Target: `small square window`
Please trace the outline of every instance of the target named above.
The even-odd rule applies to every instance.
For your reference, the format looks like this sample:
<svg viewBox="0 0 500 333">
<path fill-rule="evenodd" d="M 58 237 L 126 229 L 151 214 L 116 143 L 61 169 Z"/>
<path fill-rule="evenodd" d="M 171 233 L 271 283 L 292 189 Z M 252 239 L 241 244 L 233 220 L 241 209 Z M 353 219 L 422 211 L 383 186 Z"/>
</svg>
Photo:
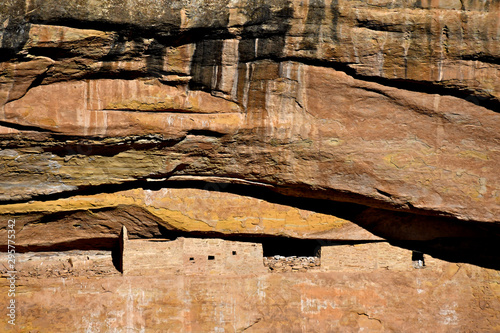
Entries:
<svg viewBox="0 0 500 333">
<path fill-rule="evenodd" d="M 238 253 L 236 251 L 232 251 L 232 255 L 236 255 Z"/>
<path fill-rule="evenodd" d="M 213 260 L 216 258 L 213 256 L 208 256 L 208 260 Z"/>
<path fill-rule="evenodd" d="M 190 261 L 194 261 L 194 257 L 190 257 L 189 259 Z"/>
</svg>

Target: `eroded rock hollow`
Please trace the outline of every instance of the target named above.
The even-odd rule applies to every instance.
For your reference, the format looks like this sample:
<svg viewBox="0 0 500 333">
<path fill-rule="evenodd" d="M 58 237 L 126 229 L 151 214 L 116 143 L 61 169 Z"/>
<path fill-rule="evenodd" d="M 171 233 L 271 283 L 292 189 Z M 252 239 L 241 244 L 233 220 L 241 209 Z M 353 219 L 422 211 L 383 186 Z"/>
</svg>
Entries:
<svg viewBox="0 0 500 333">
<path fill-rule="evenodd" d="M 26 252 L 18 269 L 25 293 L 35 296 L 20 309 L 18 325 L 43 331 L 48 323 L 38 311 L 48 305 L 47 290 L 61 288 L 60 297 L 52 296 L 57 308 L 70 331 L 128 329 L 184 331 L 340 331 L 416 331 L 454 332 L 459 329 L 491 332 L 500 329 L 500 244 L 500 1 L 214 0 L 144 1 L 8 0 L 0 8 L 0 246 L 7 252 L 8 220 L 16 220 L 16 251 Z M 243 277 L 231 271 L 207 269 L 218 260 L 217 255 L 178 256 L 178 274 L 159 264 L 165 251 L 173 251 L 176 240 L 193 238 L 259 245 L 271 267 L 239 270 Z M 142 298 L 137 275 L 121 275 L 128 251 L 118 251 L 123 225 L 132 239 L 171 239 L 162 247 L 151 246 L 154 265 L 142 273 L 153 298 Z M 87 275 L 92 277 L 89 288 L 102 296 L 104 307 L 126 312 L 125 316 L 111 316 L 104 310 L 79 318 L 90 294 L 69 305 Z M 232 304 L 227 298 L 212 299 L 226 287 L 208 273 L 227 275 L 227 287 L 235 296 Z M 188 266 L 202 259 L 209 265 L 184 278 Z M 32 265 L 48 250 L 52 269 Z M 309 259 L 329 252 L 337 244 L 340 250 L 326 259 Z M 227 260 L 235 260 L 239 252 L 227 246 Z M 58 281 L 60 274 L 71 281 L 67 288 Z M 419 264 L 421 254 L 428 259 L 425 271 Z M 404 306 L 419 309 L 416 313 L 396 309 Z M 305 261 L 317 271 L 302 271 Z M 123 298 L 133 303 L 123 310 Z M 280 302 L 274 297 L 284 289 Z"/>
</svg>

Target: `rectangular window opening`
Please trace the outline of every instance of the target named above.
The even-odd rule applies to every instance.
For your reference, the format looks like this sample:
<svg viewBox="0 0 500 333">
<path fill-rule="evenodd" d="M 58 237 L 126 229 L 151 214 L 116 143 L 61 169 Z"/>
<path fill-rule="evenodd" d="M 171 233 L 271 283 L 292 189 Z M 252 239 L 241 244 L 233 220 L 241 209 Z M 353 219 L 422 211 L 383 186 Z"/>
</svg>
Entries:
<svg viewBox="0 0 500 333">
<path fill-rule="evenodd" d="M 214 256 L 210 256 L 209 254 L 208 259 L 209 260 L 213 260 L 216 258 Z"/>
<path fill-rule="evenodd" d="M 236 251 L 232 251 L 232 255 L 236 255 L 238 253 Z"/>
</svg>

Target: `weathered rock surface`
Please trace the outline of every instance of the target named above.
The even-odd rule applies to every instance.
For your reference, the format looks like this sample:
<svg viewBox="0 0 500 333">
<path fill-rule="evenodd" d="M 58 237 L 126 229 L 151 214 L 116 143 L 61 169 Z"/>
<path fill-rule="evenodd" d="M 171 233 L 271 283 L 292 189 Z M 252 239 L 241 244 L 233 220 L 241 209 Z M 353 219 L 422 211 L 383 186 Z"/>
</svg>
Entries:
<svg viewBox="0 0 500 333">
<path fill-rule="evenodd" d="M 128 276 L 46 278 L 20 278 L 18 289 L 18 318 L 15 325 L 19 332 L 35 331 L 76 332 L 123 332 L 134 330 L 149 332 L 243 332 L 345 332 L 455 332 L 459 331 L 492 332 L 500 330 L 498 272 L 469 265 L 444 263 L 436 268 L 399 272 L 383 269 L 366 272 L 292 273 L 253 275 L 164 276 L 160 277 Z M 0 290 L 0 302 L 6 305 L 8 288 L 3 281 Z M 1 330 L 12 330 L 7 324 L 2 322 Z"/>
<path fill-rule="evenodd" d="M 379 2 L 369 6 L 359 1 L 313 1 L 309 3 L 278 1 L 270 3 L 222 2 L 126 3 L 36 2 L 17 1 L 3 8 L 2 123 L 7 134 L 3 138 L 3 200 L 28 200 L 44 194 L 62 193 L 90 186 L 123 183 L 148 177 L 170 177 L 177 175 L 233 177 L 293 190 L 307 196 L 352 201 L 389 208 L 416 209 L 473 221 L 494 222 L 498 220 L 498 179 L 495 172 L 498 159 L 499 94 L 498 67 L 499 42 L 498 4 L 463 3 Z"/>
<path fill-rule="evenodd" d="M 500 205 L 500 18 L 500 1 L 373 1 L 333 0 L 103 1 L 7 0 L 0 8 L 0 218 L 0 247 L 7 247 L 6 221 L 15 218 L 19 251 L 109 249 L 115 246 L 121 226 L 125 224 L 132 238 L 152 238 L 177 232 L 218 235 L 273 236 L 329 240 L 390 240 L 445 259 L 499 269 Z M 431 298 L 420 299 L 405 288 L 420 282 L 404 274 L 386 280 L 383 272 L 333 276 L 313 275 L 319 282 L 305 286 L 305 291 L 330 289 L 333 280 L 354 279 L 358 285 L 341 286 L 353 295 L 370 281 L 384 294 L 373 305 L 403 302 L 427 308 L 442 319 L 430 319 L 426 332 L 440 320 L 448 320 L 444 333 L 464 326 L 489 332 L 498 328 L 498 318 L 477 327 L 480 316 L 456 321 L 450 304 L 436 301 L 442 295 L 465 295 L 459 313 L 473 313 L 477 295 L 461 282 L 437 285 Z M 334 320 L 332 331 L 343 325 L 386 331 L 415 330 L 389 305 L 382 320 L 372 320 L 371 312 L 357 310 L 355 299 L 342 310 L 324 305 Z M 258 304 L 275 315 L 268 317 L 239 317 L 231 321 L 238 329 L 276 320 L 277 307 L 265 300 Z M 302 285 L 278 276 L 264 278 L 271 291 Z M 110 288 L 115 288 L 108 304 L 122 304 L 122 284 L 109 277 Z M 303 318 L 303 305 L 293 293 L 279 298 L 294 301 L 291 312 Z M 285 318 L 271 330 L 291 331 L 303 325 Z M 498 277 L 494 274 L 477 282 L 477 289 L 496 288 Z M 175 326 L 181 330 L 216 329 L 197 325 L 194 317 Z M 188 312 L 171 312 L 175 318 L 202 314 L 196 301 Z M 212 281 L 195 280 L 218 293 L 227 294 L 224 288 Z M 313 313 L 307 319 L 310 330 L 324 330 Z M 491 274 L 474 265 L 469 276 Z M 402 286 L 396 296 L 389 295 L 391 282 Z M 184 280 L 159 281 L 160 289 Z M 74 293 L 70 287 L 61 302 Z M 315 304 L 329 302 L 322 296 Z M 26 307 L 43 306 L 35 301 Z"/>
</svg>

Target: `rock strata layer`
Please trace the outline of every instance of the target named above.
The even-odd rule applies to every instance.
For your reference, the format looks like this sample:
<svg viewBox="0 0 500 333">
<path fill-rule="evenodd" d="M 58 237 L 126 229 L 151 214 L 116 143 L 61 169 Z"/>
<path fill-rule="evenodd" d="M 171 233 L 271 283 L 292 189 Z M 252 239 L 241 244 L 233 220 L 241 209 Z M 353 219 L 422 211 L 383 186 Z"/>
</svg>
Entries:
<svg viewBox="0 0 500 333">
<path fill-rule="evenodd" d="M 497 167 L 499 160 L 500 95 L 498 3 L 397 1 L 316 1 L 228 2 L 220 1 L 117 3 L 34 1 L 11 1 L 0 11 L 2 60 L 0 73 L 1 189 L 0 197 L 6 204 L 17 203 L 15 214 L 34 214 L 27 201 L 39 202 L 37 214 L 48 214 L 52 200 L 104 192 L 119 199 L 118 190 L 171 187 L 171 181 L 188 182 L 236 183 L 265 188 L 287 195 L 354 203 L 388 212 L 400 211 L 421 216 L 441 216 L 472 222 L 498 222 L 500 197 Z M 366 227 L 370 222 L 364 217 L 353 221 Z M 385 231 L 378 234 L 389 239 L 393 233 Z M 440 218 L 431 218 L 430 223 L 439 223 Z M 12 212 L 8 205 L 1 212 Z"/>
<path fill-rule="evenodd" d="M 394 273 L 385 269 L 362 272 L 349 271 L 324 273 L 269 273 L 265 275 L 189 276 L 122 276 L 47 278 L 22 277 L 19 281 L 16 328 L 21 332 L 32 330 L 84 332 L 88 330 L 107 332 L 133 330 L 149 332 L 169 330 L 173 332 L 211 332 L 215 331 L 240 332 L 353 332 L 365 331 L 374 332 L 437 332 L 442 333 L 462 331 L 493 332 L 499 330 L 498 272 L 479 268 L 475 266 L 445 263 L 436 268 Z M 0 302 L 7 303 L 8 286 L 0 285 Z M 3 321 L 1 328 L 6 331 L 12 328 Z"/>
<path fill-rule="evenodd" d="M 7 220 L 15 220 L 18 251 L 110 250 L 116 247 L 121 227 L 125 224 L 131 238 L 157 238 L 191 234 L 201 237 L 281 237 L 327 241 L 387 241 L 445 259 L 499 270 L 500 204 L 500 18 L 500 1 L 354 0 L 256 0 L 103 1 L 7 0 L 0 8 L 0 220 L 0 248 L 7 249 Z M 320 293 L 331 286 L 332 279 L 350 279 L 344 275 L 326 276 L 314 273 L 317 284 L 290 283 L 278 274 L 261 280 L 272 290 L 306 287 L 302 294 L 286 294 L 283 299 L 292 302 L 293 313 L 308 313 L 308 330 L 325 330 L 314 322 L 323 309 L 336 319 L 334 327 L 365 327 L 371 330 L 405 330 L 404 320 L 396 319 L 390 324 L 346 303 L 340 311 L 325 298 L 307 298 L 304 293 Z M 435 306 L 430 300 L 416 305 L 430 307 L 451 327 L 449 331 L 464 326 L 454 319 L 455 313 L 474 313 L 477 295 L 475 291 L 462 309 Z M 498 299 L 498 278 L 473 265 L 460 274 L 488 276 L 480 281 Z M 176 327 L 193 331 L 215 327 L 196 326 L 195 303 L 187 305 L 191 318 Z M 273 315 L 248 322 L 236 317 L 233 321 L 241 330 L 276 319 Z M 422 283 L 401 273 L 399 292 L 419 297 L 405 287 Z M 386 275 L 378 272 L 353 276 L 362 285 Z M 193 286 L 198 282 L 225 294 L 214 281 L 192 280 Z M 376 304 L 394 301 L 388 293 L 381 299 L 366 296 Z M 109 289 L 123 296 L 126 291 L 109 281 Z M 452 283 L 434 292 L 450 296 Z M 260 291 L 251 288 L 241 294 L 243 300 Z M 498 328 L 497 317 L 480 329 Z M 76 278 L 64 302 L 80 283 Z M 186 312 L 173 312 L 172 317 L 187 318 Z M 257 305 L 272 312 L 266 299 Z M 30 311 L 39 304 L 35 300 L 22 311 Z M 390 307 L 383 318 L 395 318 Z M 184 287 L 196 297 L 197 287 Z M 377 281 L 379 290 L 385 290 L 385 284 Z"/>
</svg>

